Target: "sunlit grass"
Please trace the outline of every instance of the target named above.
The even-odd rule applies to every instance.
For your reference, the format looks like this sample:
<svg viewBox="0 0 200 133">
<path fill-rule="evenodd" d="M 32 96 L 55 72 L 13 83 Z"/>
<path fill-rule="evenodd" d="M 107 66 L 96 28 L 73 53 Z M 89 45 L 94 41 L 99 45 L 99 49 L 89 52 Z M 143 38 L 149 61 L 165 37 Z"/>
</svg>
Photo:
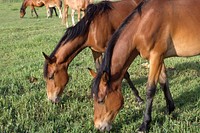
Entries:
<svg viewBox="0 0 200 133">
<path fill-rule="evenodd" d="M 45 83 L 43 79 L 43 67 L 44 59 L 41 52 L 50 54 L 64 33 L 65 31 L 65 26 L 61 25 L 61 21 L 58 17 L 54 17 L 47 20 L 45 8 L 37 8 L 39 18 L 32 17 L 28 7 L 26 17 L 22 19 L 19 18 L 19 10 L 22 2 L 14 3 L 5 2 L 0 4 L 1 15 L 0 16 L 0 72 L 0 132 L 38 132 L 42 133 L 53 132 L 96 132 L 93 126 L 93 104 L 90 98 L 90 85 L 92 79 L 88 73 L 86 67 L 94 67 L 91 51 L 88 49 L 83 50 L 74 60 L 70 65 L 68 71 L 71 76 L 70 81 L 66 88 L 62 97 L 62 103 L 54 105 L 47 101 L 45 89 Z M 158 87 L 153 106 L 153 120 L 151 124 L 150 132 L 155 133 L 200 133 L 200 58 L 197 56 L 190 58 L 174 58 L 166 59 L 166 65 L 168 69 L 168 74 L 171 91 L 175 102 L 176 108 L 174 112 L 170 116 L 166 115 L 165 101 L 163 96 L 163 92 Z M 127 83 L 123 81 L 123 91 L 125 103 L 123 108 L 118 115 L 114 123 L 112 132 L 135 132 L 141 123 L 143 117 L 144 105 L 139 108 L 134 101 L 134 97 Z M 140 66 L 145 61 L 138 57 L 133 63 L 129 70 L 132 80 L 139 91 L 143 99 L 145 99 L 145 90 L 148 70 Z M 38 79 L 34 82 L 30 82 L 30 78 Z"/>
</svg>

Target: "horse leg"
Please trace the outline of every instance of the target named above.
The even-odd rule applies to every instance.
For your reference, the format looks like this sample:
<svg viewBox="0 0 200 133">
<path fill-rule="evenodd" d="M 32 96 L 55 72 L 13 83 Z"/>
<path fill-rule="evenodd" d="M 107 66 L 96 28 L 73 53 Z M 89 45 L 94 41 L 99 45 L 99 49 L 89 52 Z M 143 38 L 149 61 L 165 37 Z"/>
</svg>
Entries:
<svg viewBox="0 0 200 133">
<path fill-rule="evenodd" d="M 52 15 L 54 10 L 56 16 L 58 16 L 57 12 L 55 7 L 52 7 Z"/>
<path fill-rule="evenodd" d="M 51 18 L 53 14 L 53 8 L 55 7 L 49 7 L 50 15 Z"/>
<path fill-rule="evenodd" d="M 73 27 L 75 25 L 74 14 L 75 14 L 75 10 L 73 8 L 71 12 L 72 23 Z"/>
<path fill-rule="evenodd" d="M 34 7 L 35 6 L 31 6 L 31 14 L 33 18 L 33 10 L 35 14 L 38 19 L 38 15 Z"/>
<path fill-rule="evenodd" d="M 33 10 L 34 11 L 37 18 L 38 18 L 38 15 L 34 7 Z"/>
<path fill-rule="evenodd" d="M 93 50 L 92 51 L 93 57 L 95 64 L 96 69 L 98 72 L 101 62 L 102 64 L 102 53 L 97 52 Z"/>
<path fill-rule="evenodd" d="M 31 15 L 33 18 L 33 6 L 31 6 Z"/>
<path fill-rule="evenodd" d="M 51 17 L 50 12 L 50 11 L 49 7 L 46 7 L 47 13 L 47 18 Z"/>
<path fill-rule="evenodd" d="M 68 19 L 67 21 L 68 17 L 68 7 L 69 9 L 68 5 L 63 4 L 65 5 L 64 6 L 62 18 L 62 24 L 65 24 L 68 29 L 69 24 L 68 26 Z"/>
<path fill-rule="evenodd" d="M 82 15 L 81 17 L 82 19 L 85 15 L 85 11 L 82 11 Z"/>
<path fill-rule="evenodd" d="M 59 11 L 59 18 L 63 19 L 62 18 L 62 16 L 61 5 L 59 4 L 58 3 L 57 7 Z"/>
<path fill-rule="evenodd" d="M 138 91 L 133 84 L 130 78 L 130 76 L 128 72 L 126 71 L 125 75 L 124 76 L 124 77 L 127 81 L 132 90 L 134 95 L 136 98 L 136 103 L 137 101 L 140 105 L 141 104 L 143 103 L 143 99 L 139 96 L 139 92 Z"/>
<path fill-rule="evenodd" d="M 159 76 L 159 83 L 164 93 L 165 98 L 168 111 L 169 115 L 173 110 L 174 112 L 175 107 L 172 96 L 171 95 L 169 88 L 169 85 L 167 77 L 166 70 L 164 63 L 163 62 L 161 72 Z"/>
<path fill-rule="evenodd" d="M 162 65 L 162 57 L 160 55 L 156 54 L 152 54 L 150 60 L 150 65 L 148 79 L 146 93 L 146 109 L 144 113 L 144 116 L 143 121 L 139 129 L 139 131 L 146 132 L 149 128 L 150 123 L 152 119 L 151 115 L 152 109 L 153 99 L 156 91 L 156 87 L 160 73 Z"/>
<path fill-rule="evenodd" d="M 80 21 L 81 13 L 81 9 L 79 9 L 77 10 L 78 14 L 78 21 Z"/>
</svg>

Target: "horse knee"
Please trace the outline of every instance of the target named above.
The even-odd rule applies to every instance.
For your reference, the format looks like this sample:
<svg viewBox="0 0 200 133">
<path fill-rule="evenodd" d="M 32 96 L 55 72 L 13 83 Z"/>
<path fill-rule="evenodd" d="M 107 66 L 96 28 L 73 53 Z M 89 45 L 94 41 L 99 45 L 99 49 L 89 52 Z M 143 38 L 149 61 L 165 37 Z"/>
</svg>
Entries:
<svg viewBox="0 0 200 133">
<path fill-rule="evenodd" d="M 156 90 L 156 85 L 154 84 L 155 85 L 151 85 L 147 87 L 147 91 L 146 92 L 147 99 L 153 98 L 155 94 Z"/>
</svg>

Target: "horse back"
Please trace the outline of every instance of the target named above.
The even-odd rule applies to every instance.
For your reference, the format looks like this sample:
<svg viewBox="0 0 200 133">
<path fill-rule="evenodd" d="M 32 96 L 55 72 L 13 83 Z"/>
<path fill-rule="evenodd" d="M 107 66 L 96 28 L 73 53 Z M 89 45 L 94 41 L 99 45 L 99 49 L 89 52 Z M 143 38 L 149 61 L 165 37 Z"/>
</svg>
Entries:
<svg viewBox="0 0 200 133">
<path fill-rule="evenodd" d="M 148 0 L 144 6 L 141 11 L 141 15 L 137 14 L 137 17 L 132 20 L 132 24 L 127 27 L 127 29 L 134 27 L 131 32 L 135 41 L 140 42 L 140 45 L 136 46 L 139 51 L 144 58 L 148 58 L 149 55 L 144 53 L 151 51 L 162 53 L 163 52 L 165 57 L 178 56 L 191 56 L 196 55 L 200 53 L 200 26 L 199 28 L 200 22 L 200 0 L 178 0 L 174 1 L 164 0 Z"/>
<path fill-rule="evenodd" d="M 168 3 L 164 9 L 166 10 L 165 13 L 166 18 L 165 21 L 170 20 L 170 24 L 171 24 L 169 33 L 169 38 L 171 38 L 171 43 L 168 43 L 168 47 L 174 48 L 175 53 L 174 54 L 178 56 L 191 56 L 196 55 L 200 53 L 200 9 L 200 1 L 198 0 L 189 0 L 191 1 L 185 0 L 180 0 L 176 1 L 172 1 Z M 168 10 L 171 9 L 170 13 L 170 17 L 168 19 Z"/>
<path fill-rule="evenodd" d="M 73 9 L 78 10 L 79 9 L 83 9 L 83 10 L 87 8 L 87 7 L 90 3 L 90 0 L 64 0 L 64 5 L 66 5 Z"/>
<path fill-rule="evenodd" d="M 131 0 L 125 0 L 123 1 L 112 2 L 112 9 L 98 15 L 96 15 L 91 24 L 88 36 L 88 41 L 85 43 L 93 45 L 91 47 L 91 48 L 96 51 L 99 51 L 104 52 L 106 47 L 107 47 L 107 42 L 111 37 L 114 32 L 120 25 L 123 21 L 132 11 L 137 5 L 137 4 L 135 1 Z"/>
</svg>

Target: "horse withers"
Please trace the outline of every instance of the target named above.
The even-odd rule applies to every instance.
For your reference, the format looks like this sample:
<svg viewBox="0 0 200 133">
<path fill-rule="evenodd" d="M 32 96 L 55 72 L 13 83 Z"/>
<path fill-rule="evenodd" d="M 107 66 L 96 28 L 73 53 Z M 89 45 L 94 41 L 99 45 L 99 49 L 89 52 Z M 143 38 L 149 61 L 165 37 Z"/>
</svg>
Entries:
<svg viewBox="0 0 200 133">
<path fill-rule="evenodd" d="M 109 1 L 105 1 L 98 3 L 89 5 L 87 9 L 86 8 L 86 13 L 84 17 L 73 27 L 69 27 L 49 57 L 44 53 L 45 58 L 44 69 L 44 78 L 46 82 L 46 88 L 48 99 L 53 102 L 59 102 L 62 94 L 65 87 L 68 82 L 69 77 L 68 76 L 68 67 L 71 62 L 78 54 L 80 52 L 86 47 L 90 47 L 92 51 L 96 68 L 98 69 L 101 62 L 102 57 L 102 53 L 104 53 L 107 46 L 107 43 L 113 33 L 119 26 L 132 10 L 136 7 L 137 3 L 132 0 L 125 0 L 113 2 Z M 138 93 L 130 79 L 128 72 L 127 71 L 125 78 L 128 82 L 134 93 L 138 102 L 142 102 L 142 99 L 140 98 Z"/>
<path fill-rule="evenodd" d="M 149 71 L 146 92 L 146 109 L 144 113 L 143 121 L 139 128 L 139 132 L 147 132 L 150 126 L 153 100 L 156 91 L 156 87 L 158 82 L 162 84 L 164 88 L 163 89 L 169 114 L 174 110 L 175 106 L 171 95 L 168 88 L 167 75 L 162 71 L 165 69 L 164 62 L 164 58 L 175 57 L 186 57 L 198 55 L 200 54 L 200 9 L 200 0 L 144 0 L 127 18 L 124 22 L 114 34 L 109 42 L 101 67 L 93 83 L 92 92 L 94 96 L 94 111 L 95 109 L 94 119 L 95 127 L 102 131 L 109 130 L 111 129 L 111 125 L 115 117 L 123 105 L 123 97 L 121 91 L 121 87 L 123 76 L 137 55 L 141 54 L 141 57 L 149 61 Z"/>
</svg>

